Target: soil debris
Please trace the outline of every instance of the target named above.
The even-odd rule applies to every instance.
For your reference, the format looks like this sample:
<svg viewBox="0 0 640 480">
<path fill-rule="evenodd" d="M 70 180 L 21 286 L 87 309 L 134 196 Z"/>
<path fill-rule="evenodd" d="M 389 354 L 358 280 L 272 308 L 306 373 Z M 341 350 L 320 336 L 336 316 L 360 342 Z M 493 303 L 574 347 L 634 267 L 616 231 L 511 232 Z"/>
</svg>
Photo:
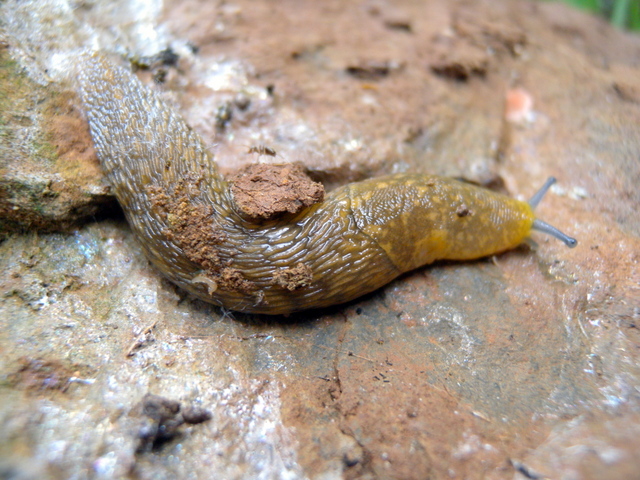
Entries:
<svg viewBox="0 0 640 480">
<path fill-rule="evenodd" d="M 467 13 L 459 14 L 453 20 L 453 28 L 456 34 L 470 43 L 491 51 L 508 53 L 512 55 L 519 55 L 528 42 L 526 34 L 522 30 L 516 23 L 492 18 L 490 14 L 484 19 L 479 19 Z"/>
<path fill-rule="evenodd" d="M 179 427 L 184 424 L 198 424 L 210 420 L 212 416 L 210 412 L 199 407 L 189 406 L 181 413 L 181 403 L 162 396 L 148 393 L 143 398 L 140 404 L 133 409 L 132 414 L 142 416 L 142 422 L 137 432 L 139 443 L 135 453 L 140 454 L 161 448 L 164 444 L 181 435 Z"/>
<path fill-rule="evenodd" d="M 313 276 L 311 268 L 303 263 L 298 263 L 296 267 L 283 269 L 274 273 L 272 283 L 290 291 L 293 291 L 310 285 L 313 279 Z"/>
<path fill-rule="evenodd" d="M 212 219 L 213 210 L 210 206 L 194 203 L 188 193 L 192 187 L 199 187 L 198 179 L 192 179 L 182 180 L 174 187 L 173 192 L 168 193 L 159 186 L 150 186 L 147 190 L 154 206 L 164 211 L 166 221 L 169 226 L 164 232 L 167 236 L 179 244 L 189 259 L 209 271 L 218 272 L 221 268 L 221 263 L 216 246 L 222 243 L 225 237 L 223 233 L 217 228 Z"/>
<path fill-rule="evenodd" d="M 154 322 L 143 329 L 136 337 L 127 350 L 125 357 L 132 357 L 138 349 L 142 347 L 146 343 L 152 342 L 153 340 L 152 332 L 156 325 L 158 321 L 154 321 Z"/>
<path fill-rule="evenodd" d="M 408 33 L 413 33 L 413 29 L 410 21 L 401 19 L 390 19 L 383 22 L 386 27 L 391 30 L 402 31 Z"/>
<path fill-rule="evenodd" d="M 176 67 L 180 58 L 180 56 L 170 47 L 168 47 L 152 55 L 136 56 L 130 59 L 131 64 L 134 69 L 148 70 L 163 67 Z"/>
<path fill-rule="evenodd" d="M 356 64 L 347 66 L 345 70 L 348 74 L 356 78 L 364 80 L 376 80 L 387 76 L 391 73 L 402 68 L 398 62 L 388 61 L 364 60 Z"/>
<path fill-rule="evenodd" d="M 223 289 L 246 293 L 254 292 L 257 288 L 255 284 L 244 277 L 240 270 L 230 267 L 225 267 L 221 272 L 218 281 L 218 286 Z"/>
<path fill-rule="evenodd" d="M 161 209 L 165 215 L 165 220 L 168 226 L 163 232 L 166 236 L 177 243 L 191 261 L 202 267 L 205 272 L 196 277 L 196 283 L 205 283 L 210 291 L 220 288 L 227 290 L 248 293 L 256 290 L 255 285 L 244 277 L 239 270 L 231 267 L 227 262 L 222 262 L 217 248 L 227 237 L 213 220 L 213 210 L 211 206 L 195 202 L 195 191 L 200 188 L 201 179 L 194 176 L 186 179 L 180 180 L 172 190 L 168 192 L 156 185 L 147 188 L 153 207 Z"/>
<path fill-rule="evenodd" d="M 283 164 L 279 165 L 263 164 L 251 164 L 242 169 L 229 179 L 232 186 L 232 192 L 236 204 L 242 214 L 253 220 L 266 220 L 276 218 L 286 213 L 294 214 L 316 203 L 323 201 L 325 192 L 322 184 L 313 181 L 305 172 L 302 166 L 297 164 Z"/>
<path fill-rule="evenodd" d="M 497 64 L 497 55 L 504 54 L 511 56 L 519 56 L 527 44 L 526 35 L 516 26 L 509 25 L 503 22 L 491 20 L 479 21 L 464 15 L 459 15 L 453 20 L 451 30 L 447 35 L 440 35 L 435 38 L 436 45 L 434 59 L 430 65 L 432 71 L 438 75 L 457 81 L 465 81 L 474 76 L 485 77 L 491 64 Z"/>
</svg>

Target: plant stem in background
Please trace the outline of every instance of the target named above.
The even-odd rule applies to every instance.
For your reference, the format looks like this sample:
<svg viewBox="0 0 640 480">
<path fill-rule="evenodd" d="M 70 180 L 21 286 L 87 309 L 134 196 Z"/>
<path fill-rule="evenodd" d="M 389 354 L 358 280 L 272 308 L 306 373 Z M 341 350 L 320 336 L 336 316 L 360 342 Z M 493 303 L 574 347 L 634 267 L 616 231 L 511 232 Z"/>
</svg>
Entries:
<svg viewBox="0 0 640 480">
<path fill-rule="evenodd" d="M 614 2 L 612 14 L 611 19 L 612 24 L 619 28 L 625 28 L 628 23 L 628 19 L 630 11 L 630 0 L 619 0 Z"/>
<path fill-rule="evenodd" d="M 633 1 L 630 7 L 630 15 L 628 27 L 631 30 L 640 30 L 640 1 Z"/>
<path fill-rule="evenodd" d="M 628 29 L 634 31 L 640 31 L 640 0 L 559 0 L 580 9 L 598 14 L 608 19 L 612 24 L 621 29 Z"/>
</svg>

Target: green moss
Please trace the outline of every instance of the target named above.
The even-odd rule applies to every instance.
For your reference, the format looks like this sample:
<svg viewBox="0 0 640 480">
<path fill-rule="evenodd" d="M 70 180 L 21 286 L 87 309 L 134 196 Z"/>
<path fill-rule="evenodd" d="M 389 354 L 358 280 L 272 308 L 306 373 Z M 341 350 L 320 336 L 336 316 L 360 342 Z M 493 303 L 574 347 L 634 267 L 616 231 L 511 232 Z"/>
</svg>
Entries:
<svg viewBox="0 0 640 480">
<path fill-rule="evenodd" d="M 0 48 L 0 137 L 5 145 L 14 137 L 11 128 L 11 112 L 15 110 L 14 100 L 15 98 L 12 94 L 14 89 L 14 85 L 19 84 L 22 80 L 20 71 L 16 62 L 10 58 L 6 49 Z"/>
<path fill-rule="evenodd" d="M 16 140 L 15 129 L 22 127 L 28 127 L 33 125 L 33 114 L 46 109 L 48 104 L 55 100 L 57 93 L 36 84 L 28 78 L 26 73 L 10 55 L 8 48 L 0 48 L 0 137 L 5 145 L 12 145 Z M 21 146 L 30 156 L 47 161 L 55 161 L 58 155 L 55 148 L 50 142 L 50 134 L 45 132 L 39 132 L 30 144 Z M 3 158 L 0 154 L 0 163 Z"/>
<path fill-rule="evenodd" d="M 25 73 L 21 70 L 16 61 L 11 58 L 6 48 L 0 48 L 0 127 L 7 127 L 12 124 L 13 114 L 18 108 L 17 100 L 25 95 L 22 87 L 26 77 Z M 3 135 L 10 133 L 3 128 Z"/>
<path fill-rule="evenodd" d="M 33 156 L 51 162 L 55 162 L 58 157 L 56 149 L 47 139 L 41 138 L 41 139 L 33 141 L 31 146 L 32 148 Z M 43 137 L 50 137 L 50 134 L 44 134 Z"/>
</svg>

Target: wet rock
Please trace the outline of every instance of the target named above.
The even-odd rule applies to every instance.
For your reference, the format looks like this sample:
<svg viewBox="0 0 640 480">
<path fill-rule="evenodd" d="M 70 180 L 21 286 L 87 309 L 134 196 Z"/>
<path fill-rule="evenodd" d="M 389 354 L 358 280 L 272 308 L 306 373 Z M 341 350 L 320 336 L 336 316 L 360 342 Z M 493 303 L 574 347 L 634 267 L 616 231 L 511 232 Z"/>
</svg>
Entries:
<svg viewBox="0 0 640 480">
<path fill-rule="evenodd" d="M 179 69 L 171 67 L 163 85 L 154 85 L 151 72 L 137 72 L 171 101 L 203 136 L 225 173 L 264 159 L 246 152 L 253 145 L 277 145 L 277 160 L 301 162 L 331 187 L 354 179 L 399 171 L 443 173 L 493 185 L 525 199 L 551 174 L 560 180 L 535 213 L 579 238 L 579 247 L 570 250 L 536 235 L 537 250 L 523 248 L 482 261 L 438 264 L 407 274 L 379 291 L 346 305 L 279 318 L 235 314 L 203 303 L 175 289 L 151 268 L 123 219 L 90 222 L 71 235 L 25 231 L 0 243 L 0 328 L 2 380 L 16 372 L 19 358 L 58 360 L 61 365 L 93 365 L 95 382 L 65 390 L 24 389 L 9 381 L 0 382 L 1 453 L 15 473 L 37 464 L 37 478 L 80 478 L 88 473 L 99 478 L 226 478 L 495 478 L 532 477 L 631 478 L 638 471 L 639 297 L 639 115 L 636 97 L 640 41 L 590 17 L 555 4 L 504 1 L 363 3 L 332 0 L 321 2 L 166 2 L 162 13 L 130 12 L 131 2 L 94 2 L 72 12 L 43 14 L 41 4 L 7 0 L 0 7 L 12 35 L 33 61 L 20 64 L 30 72 L 61 51 L 58 42 L 47 50 L 46 39 L 81 41 L 84 28 L 50 36 L 39 18 L 57 18 L 62 24 L 89 21 L 105 46 L 115 31 L 128 48 L 158 52 L 170 45 L 180 56 Z M 443 44 L 454 59 L 457 45 L 473 46 L 486 55 L 486 72 L 456 82 L 430 69 Z M 215 422 L 189 427 L 209 415 L 160 400 L 153 416 L 128 413 L 151 390 L 168 399 L 194 399 L 193 405 L 205 405 Z M 372 55 L 404 67 L 373 79 L 353 78 L 343 68 Z M 129 34 L 137 20 L 162 27 L 155 45 L 136 43 Z M 62 386 L 72 370 L 49 369 L 40 377 Z M 129 346 L 152 324 L 153 338 L 127 358 Z M 228 104 L 232 115 L 222 130 L 216 126 L 216 111 Z M 527 104 L 509 105 L 509 92 L 518 89 L 531 98 Z M 21 22 L 11 22 L 14 7 L 30 6 Z M 303 277 L 303 268 L 282 278 L 285 286 Z M 59 131 L 75 131 L 77 123 L 64 121 Z M 61 150 L 78 151 L 68 139 Z M 39 47 L 30 49 L 29 38 L 37 38 Z"/>
<path fill-rule="evenodd" d="M 44 87 L 29 79 L 25 71 L 12 57 L 10 44 L 0 48 L 0 129 L 2 140 L 0 151 L 0 238 L 11 231 L 29 230 L 56 231 L 67 230 L 94 216 L 103 209 L 116 207 L 108 188 L 102 181 L 102 176 L 92 145 L 87 124 L 78 108 L 74 93 L 52 84 Z"/>
</svg>

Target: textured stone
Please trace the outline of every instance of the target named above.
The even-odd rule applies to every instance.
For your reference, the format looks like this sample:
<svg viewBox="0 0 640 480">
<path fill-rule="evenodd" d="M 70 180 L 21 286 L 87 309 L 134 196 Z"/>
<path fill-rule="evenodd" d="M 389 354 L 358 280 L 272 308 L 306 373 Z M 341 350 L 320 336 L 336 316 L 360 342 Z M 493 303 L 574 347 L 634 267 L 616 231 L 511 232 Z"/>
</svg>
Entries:
<svg viewBox="0 0 640 480">
<path fill-rule="evenodd" d="M 331 186 L 374 174 L 408 170 L 448 174 L 478 181 L 527 199 L 551 174 L 560 180 L 536 212 L 580 241 L 575 250 L 536 234 L 537 252 L 524 247 L 483 261 L 439 264 L 407 274 L 377 292 L 346 305 L 279 318 L 232 314 L 193 299 L 166 282 L 149 266 L 123 219 L 95 221 L 70 234 L 30 231 L 10 235 L 0 246 L 0 375 L 1 468 L 31 478 L 301 478 L 532 478 L 632 478 L 639 465 L 640 358 L 639 185 L 640 117 L 633 78 L 639 77 L 640 39 L 614 30 L 603 22 L 557 5 L 510 1 L 447 2 L 244 1 L 231 4 L 195 0 L 165 3 L 162 12 L 134 12 L 131 2 L 95 2 L 76 10 L 54 8 L 51 1 L 20 16 L 15 12 L 31 3 L 6 0 L 0 7 L 10 48 L 30 76 L 82 43 L 89 24 L 107 50 L 116 50 L 113 38 L 139 56 L 162 52 L 168 44 L 137 43 L 134 25 L 162 25 L 155 40 L 171 39 L 179 58 L 175 67 L 139 73 L 143 79 L 163 78 L 166 95 L 210 144 L 223 170 L 230 172 L 256 159 L 245 152 L 256 143 L 274 147 L 282 161 L 300 161 Z M 139 451 L 139 422 L 134 409 L 149 392 L 211 413 L 211 420 L 198 425 L 180 425 L 179 434 L 153 451 Z M 433 70 L 433 65 L 447 58 L 465 61 L 467 49 L 484 52 L 483 73 L 455 79 Z M 518 123 L 504 119 L 507 93 L 521 87 L 533 100 L 532 112 Z M 399 65 L 385 74 L 360 78 L 345 70 L 352 65 Z M 46 35 L 42 18 L 57 18 L 57 35 Z M 34 377 L 39 385 L 51 377 L 65 388 L 31 388 Z M 25 377 L 25 365 L 48 366 Z"/>
</svg>

